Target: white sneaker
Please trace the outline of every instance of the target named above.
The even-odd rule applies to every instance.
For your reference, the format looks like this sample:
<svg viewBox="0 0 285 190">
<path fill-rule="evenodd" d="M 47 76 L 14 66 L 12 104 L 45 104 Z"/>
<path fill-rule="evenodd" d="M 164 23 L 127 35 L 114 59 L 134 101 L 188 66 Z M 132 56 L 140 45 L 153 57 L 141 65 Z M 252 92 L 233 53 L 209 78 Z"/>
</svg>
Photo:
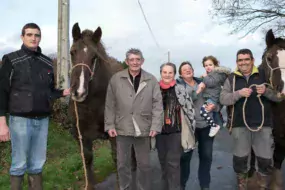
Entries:
<svg viewBox="0 0 285 190">
<path fill-rule="evenodd" d="M 218 126 L 217 124 L 216 127 L 211 127 L 209 134 L 210 138 L 211 137 L 215 136 L 218 132 L 220 128 L 219 124 Z"/>
</svg>

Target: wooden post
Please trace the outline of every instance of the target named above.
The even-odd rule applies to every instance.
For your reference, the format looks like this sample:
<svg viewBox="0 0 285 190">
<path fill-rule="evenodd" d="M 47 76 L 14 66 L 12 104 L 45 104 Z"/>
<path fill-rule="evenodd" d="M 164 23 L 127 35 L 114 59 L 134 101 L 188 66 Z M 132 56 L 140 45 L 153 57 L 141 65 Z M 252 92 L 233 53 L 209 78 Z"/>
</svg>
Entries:
<svg viewBox="0 0 285 190">
<path fill-rule="evenodd" d="M 70 67 L 70 57 L 69 50 L 70 46 L 69 41 L 69 3 L 71 1 L 67 0 L 62 0 L 62 27 L 61 50 L 61 59 L 62 57 L 61 64 L 61 73 L 63 80 L 62 86 L 64 89 L 69 88 L 69 75 L 68 75 Z"/>
<path fill-rule="evenodd" d="M 62 36 L 61 38 L 62 30 L 62 0 L 58 0 L 58 31 L 57 48 L 57 71 L 56 76 L 57 84 L 57 88 L 61 88 L 60 82 L 61 76 L 61 40 Z"/>
<path fill-rule="evenodd" d="M 57 73 L 58 87 L 65 88 L 63 89 L 69 88 L 69 75 L 68 75 L 70 67 L 70 61 L 69 50 L 70 46 L 69 41 L 69 0 L 58 0 L 58 50 L 57 55 L 58 63 L 57 65 L 58 71 Z"/>
</svg>

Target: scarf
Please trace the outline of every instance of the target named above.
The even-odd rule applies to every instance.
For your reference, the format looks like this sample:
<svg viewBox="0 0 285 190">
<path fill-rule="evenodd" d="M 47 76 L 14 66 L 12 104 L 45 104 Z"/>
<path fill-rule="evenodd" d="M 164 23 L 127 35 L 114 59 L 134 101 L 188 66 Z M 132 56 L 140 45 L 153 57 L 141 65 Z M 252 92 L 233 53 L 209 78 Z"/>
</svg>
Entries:
<svg viewBox="0 0 285 190">
<path fill-rule="evenodd" d="M 159 84 L 162 89 L 169 89 L 169 88 L 174 86 L 176 84 L 176 80 L 174 80 L 169 84 L 165 84 L 161 79 L 159 83 Z"/>
</svg>

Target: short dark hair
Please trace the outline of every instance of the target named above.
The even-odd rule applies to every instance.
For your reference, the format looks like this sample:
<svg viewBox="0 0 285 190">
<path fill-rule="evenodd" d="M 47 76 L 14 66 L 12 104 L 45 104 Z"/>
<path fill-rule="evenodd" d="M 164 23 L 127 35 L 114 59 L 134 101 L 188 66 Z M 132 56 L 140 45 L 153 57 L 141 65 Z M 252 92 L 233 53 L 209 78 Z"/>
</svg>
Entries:
<svg viewBox="0 0 285 190">
<path fill-rule="evenodd" d="M 160 67 L 160 73 L 161 73 L 164 66 L 171 66 L 173 69 L 175 75 L 176 73 L 176 65 L 170 62 L 169 62 L 162 64 Z"/>
<path fill-rule="evenodd" d="M 33 23 L 27 23 L 27 25 L 26 23 L 22 29 L 22 36 L 26 35 L 25 34 L 25 30 L 29 28 L 32 29 L 38 29 L 41 33 L 41 30 L 39 26 L 37 24 Z"/>
<path fill-rule="evenodd" d="M 178 72 L 179 72 L 179 75 L 181 75 L 182 71 L 182 67 L 185 65 L 189 65 L 192 69 L 193 70 L 194 70 L 191 63 L 189 61 L 185 61 L 180 64 Z"/>
<path fill-rule="evenodd" d="M 202 61 L 203 67 L 206 66 L 204 64 L 207 60 L 211 60 L 213 62 L 214 66 L 219 66 L 219 62 L 216 57 L 215 57 L 211 55 L 209 56 L 205 56 Z"/>
<path fill-rule="evenodd" d="M 238 60 L 238 55 L 243 54 L 249 54 L 251 59 L 254 59 L 252 51 L 249 49 L 245 49 L 247 48 L 238 50 L 237 54 L 236 55 L 236 60 Z"/>
</svg>

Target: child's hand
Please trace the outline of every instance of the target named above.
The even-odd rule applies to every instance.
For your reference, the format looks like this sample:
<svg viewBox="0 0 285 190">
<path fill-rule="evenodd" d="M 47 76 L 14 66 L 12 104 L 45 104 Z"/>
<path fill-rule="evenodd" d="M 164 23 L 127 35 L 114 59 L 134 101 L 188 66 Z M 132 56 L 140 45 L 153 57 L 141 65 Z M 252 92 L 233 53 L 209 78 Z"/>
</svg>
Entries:
<svg viewBox="0 0 285 190">
<path fill-rule="evenodd" d="M 206 87 L 204 83 L 202 81 L 198 86 L 198 88 L 196 92 L 198 94 L 202 92 L 205 88 Z"/>
</svg>

